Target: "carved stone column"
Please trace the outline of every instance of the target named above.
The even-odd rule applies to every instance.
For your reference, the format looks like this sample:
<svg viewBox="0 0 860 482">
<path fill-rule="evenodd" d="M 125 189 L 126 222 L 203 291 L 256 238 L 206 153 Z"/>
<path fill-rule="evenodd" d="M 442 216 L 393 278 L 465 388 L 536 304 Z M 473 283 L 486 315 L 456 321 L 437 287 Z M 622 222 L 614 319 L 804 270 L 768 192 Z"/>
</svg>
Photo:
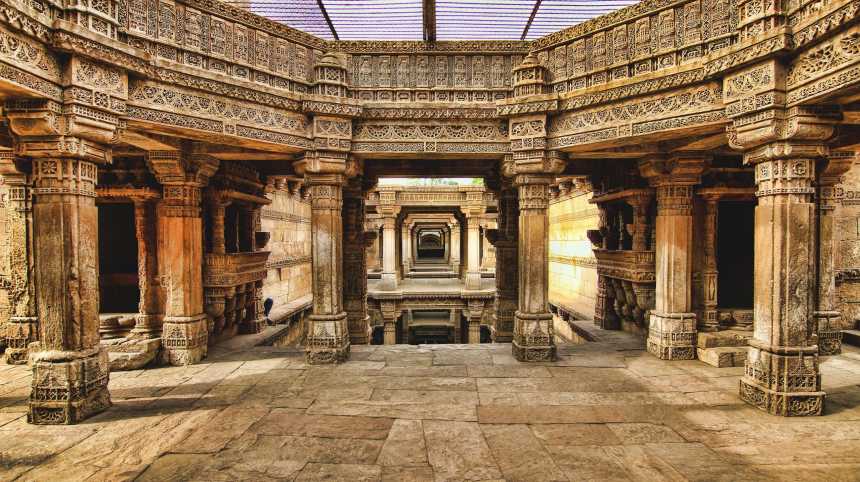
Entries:
<svg viewBox="0 0 860 482">
<path fill-rule="evenodd" d="M 401 254 L 402 262 L 401 266 L 402 272 L 402 276 L 405 278 L 411 267 L 412 262 L 411 262 L 413 253 L 412 250 L 411 227 L 403 223 L 401 227 Z"/>
<path fill-rule="evenodd" d="M 348 98 L 347 60 L 343 54 L 327 53 L 320 57 L 314 67 L 316 81 L 312 95 L 308 95 L 303 102 L 303 110 L 312 117 L 315 150 L 306 152 L 303 159 L 294 165 L 297 172 L 304 176 L 310 192 L 312 212 L 313 313 L 308 317 L 308 328 L 305 348 L 307 361 L 312 364 L 345 362 L 348 358 L 350 350 L 349 328 L 343 302 L 343 187 L 347 179 L 361 172 L 358 163 L 349 157 L 353 127 L 351 119 L 361 114 L 361 108 L 357 101 Z"/>
<path fill-rule="evenodd" d="M 9 278 L 6 282 L 10 316 L 5 329 L 5 359 L 7 364 L 23 364 L 27 362 L 28 344 L 38 340 L 38 319 L 36 315 L 34 271 L 33 228 L 31 197 L 32 186 L 31 177 L 27 172 L 29 166 L 25 165 L 24 161 L 11 153 L 0 153 L 0 174 L 8 188 L 7 211 L 7 225 L 1 227 L 8 243 Z"/>
<path fill-rule="evenodd" d="M 461 228 L 458 220 L 458 222 L 451 227 L 451 264 L 455 273 L 460 277 L 462 273 L 461 256 Z"/>
<path fill-rule="evenodd" d="M 481 216 L 484 214 L 479 210 L 474 211 L 469 211 L 466 213 L 467 231 L 467 270 L 465 280 L 465 288 L 468 290 L 476 290 L 481 288 L 480 245 L 482 240 L 480 229 Z"/>
<path fill-rule="evenodd" d="M 344 305 L 347 316 L 350 340 L 351 344 L 368 344 L 370 340 L 370 321 L 367 309 L 367 275 L 366 254 L 367 248 L 376 236 L 374 231 L 365 231 L 365 200 L 361 177 L 355 177 L 350 179 L 344 189 L 344 206 L 343 210 L 344 228 L 343 260 L 344 284 Z"/>
<path fill-rule="evenodd" d="M 549 186 L 555 177 L 547 175 L 516 175 L 515 182 L 519 190 L 519 235 L 518 250 L 519 286 L 518 309 L 515 314 L 515 322 L 513 338 L 513 354 L 519 361 L 536 361 L 551 360 L 555 358 L 555 346 L 552 314 L 548 311 L 548 235 L 549 227 L 548 216 Z"/>
<path fill-rule="evenodd" d="M 138 271 L 140 298 L 138 314 L 135 321 L 135 326 L 131 332 L 133 336 L 148 338 L 159 336 L 162 330 L 163 313 L 162 306 L 162 289 L 158 279 L 158 269 L 156 223 L 156 216 L 154 203 L 150 200 L 138 199 L 134 201 L 135 217 L 135 227 L 138 250 Z"/>
<path fill-rule="evenodd" d="M 396 226 L 397 214 L 400 208 L 391 208 L 381 213 L 384 216 L 381 218 L 383 235 L 382 243 L 383 259 L 383 268 L 379 289 L 384 290 L 396 290 L 398 286 L 398 281 L 396 263 L 397 258 L 396 243 Z"/>
<path fill-rule="evenodd" d="M 744 163 L 754 165 L 758 203 L 755 210 L 754 249 L 754 327 L 744 373 L 739 386 L 740 397 L 748 403 L 772 414 L 787 416 L 821 415 L 826 395 L 821 389 L 817 339 L 818 324 L 813 314 L 818 293 L 815 287 L 818 252 L 816 245 L 817 211 L 814 198 L 817 163 L 825 162 L 829 152 L 826 142 L 834 135 L 834 124 L 842 118 L 839 108 L 829 106 L 798 106 L 787 108 L 778 104 L 785 97 L 787 72 L 780 59 L 772 58 L 728 74 L 723 80 L 725 109 L 734 118 L 728 132 L 729 145 L 744 152 Z"/>
<path fill-rule="evenodd" d="M 704 238 L 704 269 L 702 274 L 704 289 L 704 307 L 703 318 L 698 328 L 703 331 L 719 331 L 718 300 L 718 274 L 716 253 L 719 195 L 710 194 L 702 196 L 705 201 Z"/>
<path fill-rule="evenodd" d="M 498 229 L 489 231 L 488 236 L 495 247 L 496 255 L 496 268 L 495 272 L 496 292 L 493 309 L 493 325 L 491 331 L 493 342 L 511 342 L 513 337 L 514 315 L 518 305 L 518 240 L 519 236 L 518 221 L 518 199 L 517 188 L 512 185 L 510 178 L 504 178 L 501 183 L 499 203 Z"/>
<path fill-rule="evenodd" d="M 778 415 L 818 415 L 822 410 L 824 395 L 820 390 L 818 351 L 814 338 L 817 327 L 813 316 L 815 248 L 815 205 L 813 201 L 816 152 L 788 145 L 768 147 L 747 155 L 748 162 L 755 162 L 758 203 L 755 213 L 755 300 L 754 337 L 750 342 L 750 350 L 740 388 L 741 398 L 758 407 Z"/>
<path fill-rule="evenodd" d="M 684 359 L 696 359 L 696 314 L 691 311 L 693 236 L 693 215 L 692 210 L 693 190 L 706 166 L 707 158 L 701 153 L 675 153 L 670 159 L 654 158 L 640 162 L 640 171 L 656 189 L 657 205 L 655 250 L 656 268 L 656 291 L 655 308 L 651 315 L 647 345 L 649 352 L 661 359 L 667 360 Z"/>
<path fill-rule="evenodd" d="M 165 314 L 162 327 L 162 361 L 174 365 L 185 365 L 197 363 L 206 356 L 208 340 L 208 316 L 204 313 L 203 266 L 203 227 L 201 209 L 201 191 L 218 168 L 220 162 L 215 158 L 186 149 L 173 151 L 149 151 L 147 161 L 151 170 L 163 187 L 163 195 L 158 214 L 158 250 L 159 270 L 162 285 L 165 291 Z"/>
<path fill-rule="evenodd" d="M 469 299 L 467 303 L 469 311 L 468 322 L 468 344 L 477 344 L 481 343 L 480 334 L 481 336 L 481 324 L 485 303 L 483 299 Z"/>
<path fill-rule="evenodd" d="M 840 184 L 843 175 L 850 169 L 855 156 L 854 152 L 830 152 L 826 161 L 821 162 L 821 168 L 818 174 L 817 185 L 818 227 L 817 294 L 817 305 L 813 315 L 817 321 L 819 355 L 835 355 L 841 353 L 842 337 L 840 314 L 835 303 L 834 234 L 834 211 L 844 195 Z"/>
<path fill-rule="evenodd" d="M 64 157 L 35 158 L 33 162 L 34 199 L 33 213 L 36 293 L 39 318 L 39 349 L 29 356 L 34 371 L 27 421 L 36 424 L 69 424 L 76 423 L 109 407 L 111 403 L 108 391 L 109 369 L 107 353 L 99 344 L 98 231 L 98 211 L 95 204 L 98 160 L 105 162 L 110 160 L 110 151 L 81 139 L 64 138 L 52 140 L 59 150 L 68 142 L 85 144 L 90 154 L 76 158 Z"/>
<path fill-rule="evenodd" d="M 380 301 L 380 309 L 383 321 L 383 327 L 384 331 L 383 342 L 386 345 L 392 345 L 396 344 L 396 323 L 400 313 L 395 299 L 384 299 Z"/>
</svg>

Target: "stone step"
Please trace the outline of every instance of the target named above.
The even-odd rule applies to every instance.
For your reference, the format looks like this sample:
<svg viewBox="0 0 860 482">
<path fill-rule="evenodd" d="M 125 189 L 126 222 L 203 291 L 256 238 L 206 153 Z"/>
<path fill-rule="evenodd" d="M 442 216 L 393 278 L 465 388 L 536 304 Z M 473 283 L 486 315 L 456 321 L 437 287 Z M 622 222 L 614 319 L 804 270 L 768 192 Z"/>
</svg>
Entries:
<svg viewBox="0 0 860 482">
<path fill-rule="evenodd" d="M 699 360 L 707 364 L 718 368 L 733 367 L 742 367 L 747 358 L 748 348 L 744 346 L 740 347 L 723 347 L 697 348 L 697 352 Z"/>
<path fill-rule="evenodd" d="M 853 329 L 849 330 L 842 330 L 843 338 L 843 344 L 847 344 L 860 347 L 860 329 Z"/>
<path fill-rule="evenodd" d="M 697 346 L 701 348 L 732 347 L 742 347 L 748 345 L 748 341 L 752 336 L 752 331 L 726 330 L 714 332 L 699 332 L 697 335 Z"/>
</svg>

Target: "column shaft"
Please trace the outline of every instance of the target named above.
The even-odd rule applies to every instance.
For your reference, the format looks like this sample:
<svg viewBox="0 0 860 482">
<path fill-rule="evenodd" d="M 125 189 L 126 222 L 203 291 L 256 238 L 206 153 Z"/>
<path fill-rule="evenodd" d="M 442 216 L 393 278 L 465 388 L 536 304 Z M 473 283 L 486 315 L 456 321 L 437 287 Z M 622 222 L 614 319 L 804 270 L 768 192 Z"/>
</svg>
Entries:
<svg viewBox="0 0 860 482">
<path fill-rule="evenodd" d="M 699 327 L 703 331 L 715 331 L 719 330 L 718 307 L 718 276 L 716 252 L 718 212 L 719 205 L 717 198 L 707 198 L 704 224 L 704 270 L 703 274 L 704 294 L 704 308 L 703 318 Z"/>
<path fill-rule="evenodd" d="M 397 289 L 398 284 L 396 268 L 396 234 L 395 230 L 396 222 L 396 214 L 389 214 L 382 219 L 383 225 L 383 271 L 381 275 L 380 289 L 385 290 L 393 290 Z"/>
<path fill-rule="evenodd" d="M 695 359 L 696 314 L 691 311 L 692 256 L 693 252 L 692 239 L 693 227 L 692 204 L 693 185 L 667 182 L 657 186 L 656 242 L 655 250 L 656 267 L 656 290 L 655 311 L 651 314 L 647 346 L 649 351 L 660 359 Z"/>
<path fill-rule="evenodd" d="M 107 353 L 99 345 L 98 231 L 98 211 L 95 204 L 96 164 L 84 160 L 49 158 L 33 160 L 34 198 L 33 213 L 35 260 L 36 300 L 39 316 L 39 351 L 30 355 L 33 368 L 33 380 L 29 403 L 28 422 L 38 424 L 69 424 L 78 422 L 109 407 L 111 403 L 108 391 L 109 370 Z"/>
<path fill-rule="evenodd" d="M 495 272 L 496 288 L 493 311 L 493 318 L 492 337 L 494 342 L 511 342 L 513 337 L 514 315 L 517 309 L 518 299 L 518 239 L 519 235 L 518 224 L 518 202 L 517 189 L 505 180 L 500 191 L 499 204 L 498 228 L 495 235 L 496 239 L 491 239 L 494 243 L 496 254 L 496 268 Z"/>
<path fill-rule="evenodd" d="M 351 179 L 344 190 L 343 222 L 344 226 L 343 261 L 344 283 L 344 305 L 347 316 L 350 340 L 351 344 L 368 344 L 370 340 L 370 325 L 367 307 L 367 274 L 366 253 L 369 240 L 364 230 L 365 218 L 365 201 L 361 185 L 361 178 L 356 177 Z"/>
<path fill-rule="evenodd" d="M 161 308 L 161 289 L 158 279 L 158 265 L 155 226 L 155 216 L 153 202 L 139 200 L 134 202 L 135 210 L 135 226 L 138 251 L 138 272 L 140 297 L 139 311 L 132 334 L 148 337 L 160 335 L 163 316 Z"/>
<path fill-rule="evenodd" d="M 515 322 L 512 347 L 514 356 L 521 361 L 540 361 L 555 359 L 555 347 L 552 315 L 548 310 L 548 208 L 549 186 L 553 176 L 533 175 L 519 175 L 516 182 L 519 188 L 519 234 L 518 251 L 519 285 L 518 309 L 515 315 Z"/>
<path fill-rule="evenodd" d="M 5 359 L 7 364 L 23 364 L 27 362 L 29 343 L 38 340 L 38 318 L 36 317 L 34 268 L 33 227 L 31 196 L 31 177 L 16 168 L 13 159 L 3 159 L 0 164 L 3 168 L 3 180 L 8 188 L 7 222 L 4 228 L 8 241 L 8 249 L 9 275 L 7 293 L 9 300 L 9 318 L 5 333 Z"/>
<path fill-rule="evenodd" d="M 343 245 L 342 196 L 343 176 L 339 174 L 306 174 L 306 180 L 309 184 L 312 206 L 313 311 L 309 318 L 309 327 L 306 345 L 306 356 L 309 363 L 338 363 L 348 360 L 350 346 L 347 315 L 343 308 L 343 274 L 342 253 Z"/>
<path fill-rule="evenodd" d="M 166 297 L 165 314 L 162 331 L 162 361 L 174 365 L 184 365 L 197 363 L 207 355 L 208 331 L 207 316 L 204 312 L 202 271 L 203 259 L 203 239 L 201 209 L 201 185 L 197 182 L 164 182 L 163 187 L 163 199 L 159 208 L 158 225 L 158 252 L 159 268 Z"/>
<path fill-rule="evenodd" d="M 835 355 L 841 353 L 842 343 L 842 328 L 841 315 L 836 306 L 836 297 L 834 251 L 835 208 L 844 195 L 839 185 L 842 179 L 842 175 L 849 170 L 855 156 L 853 152 L 832 152 L 817 179 L 818 238 L 817 275 L 817 302 L 814 316 L 817 321 L 819 355 Z"/>
<path fill-rule="evenodd" d="M 776 415 L 820 415 L 825 395 L 821 390 L 818 351 L 815 341 L 816 324 L 813 315 L 815 292 L 814 288 L 816 209 L 813 200 L 814 158 L 765 159 L 755 165 L 758 203 L 755 212 L 755 250 L 754 333 L 740 386 L 740 397 L 751 404 Z"/>
<path fill-rule="evenodd" d="M 481 241 L 480 228 L 480 218 L 477 216 L 467 216 L 467 270 L 465 282 L 465 288 L 474 290 L 480 289 L 481 283 L 480 260 L 480 245 Z"/>
</svg>

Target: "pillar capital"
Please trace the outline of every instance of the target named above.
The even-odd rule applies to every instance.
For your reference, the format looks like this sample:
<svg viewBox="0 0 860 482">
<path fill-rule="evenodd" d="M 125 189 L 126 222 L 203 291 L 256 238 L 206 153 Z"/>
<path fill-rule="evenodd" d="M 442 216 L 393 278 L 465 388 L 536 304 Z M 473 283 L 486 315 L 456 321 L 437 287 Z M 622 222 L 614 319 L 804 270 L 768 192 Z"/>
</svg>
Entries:
<svg viewBox="0 0 860 482">
<path fill-rule="evenodd" d="M 727 129 L 729 145 L 744 152 L 744 163 L 753 163 L 787 157 L 821 157 L 827 153 L 826 142 L 832 138 L 836 131 L 836 124 L 843 118 L 839 106 L 821 105 L 819 106 L 797 106 L 789 108 L 779 107 L 734 118 L 732 123 Z"/>
<path fill-rule="evenodd" d="M 646 179 L 650 185 L 656 188 L 668 185 L 695 185 L 700 183 L 702 175 L 707 168 L 712 158 L 710 154 L 702 152 L 676 152 L 668 155 L 662 154 L 645 158 L 639 161 L 638 168 L 641 176 Z"/>
</svg>

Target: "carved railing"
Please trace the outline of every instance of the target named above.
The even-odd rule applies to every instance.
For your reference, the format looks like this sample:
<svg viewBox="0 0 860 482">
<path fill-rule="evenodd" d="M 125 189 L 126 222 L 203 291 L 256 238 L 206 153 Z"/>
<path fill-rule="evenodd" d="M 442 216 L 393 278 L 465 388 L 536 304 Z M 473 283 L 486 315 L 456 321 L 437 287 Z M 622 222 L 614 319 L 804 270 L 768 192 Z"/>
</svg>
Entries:
<svg viewBox="0 0 860 482">
<path fill-rule="evenodd" d="M 599 274 L 614 278 L 640 283 L 655 282 L 655 256 L 654 251 L 608 250 L 600 248 L 593 251 L 597 260 L 597 269 Z"/>
<path fill-rule="evenodd" d="M 384 204 L 407 205 L 433 205 L 441 203 L 448 203 L 463 205 L 472 203 L 487 206 L 497 206 L 497 200 L 492 192 L 485 191 L 483 187 L 459 186 L 411 186 L 407 187 L 401 186 L 387 186 L 383 188 L 378 188 L 368 193 L 367 204 L 373 206 Z"/>
<path fill-rule="evenodd" d="M 246 283 L 251 283 L 265 279 L 266 275 L 266 263 L 270 254 L 267 250 L 258 252 L 234 253 L 219 254 L 213 253 L 206 253 L 205 258 L 203 282 L 204 287 L 232 287 Z"/>
<path fill-rule="evenodd" d="M 650 310 L 654 309 L 655 283 L 655 251 L 608 250 L 595 247 L 594 254 L 597 259 L 598 287 L 594 320 L 595 324 L 605 329 L 620 329 L 626 323 L 628 329 L 643 330 Z"/>
<path fill-rule="evenodd" d="M 248 333 L 255 333 L 260 331 L 264 322 L 262 315 L 262 285 L 267 273 L 266 264 L 270 253 L 266 251 L 218 254 L 216 253 L 205 253 L 203 279 L 206 313 L 211 317 L 210 340 L 214 342 L 221 333 L 233 334 L 237 331 Z"/>
</svg>

